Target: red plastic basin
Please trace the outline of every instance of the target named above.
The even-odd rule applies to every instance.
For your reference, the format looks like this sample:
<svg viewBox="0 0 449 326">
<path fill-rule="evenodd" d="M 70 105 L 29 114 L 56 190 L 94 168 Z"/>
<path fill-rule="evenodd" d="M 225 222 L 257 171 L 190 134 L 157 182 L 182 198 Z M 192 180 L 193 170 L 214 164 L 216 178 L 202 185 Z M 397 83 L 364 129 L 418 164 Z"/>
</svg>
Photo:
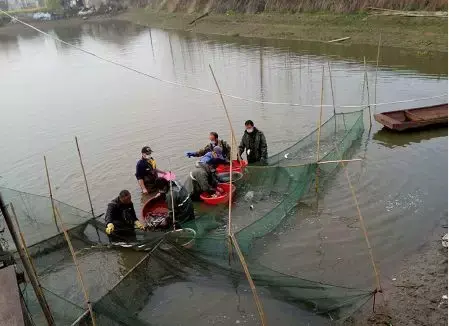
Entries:
<svg viewBox="0 0 449 326">
<path fill-rule="evenodd" d="M 210 205 L 216 205 L 226 203 L 228 203 L 229 199 L 229 184 L 220 183 L 219 185 L 225 192 L 223 195 L 215 197 L 211 197 L 209 194 L 205 193 L 201 194 L 200 197 L 201 200 Z M 234 195 L 236 189 L 235 185 L 232 185 L 232 190 Z"/>
<path fill-rule="evenodd" d="M 226 193 L 229 193 L 230 185 L 229 183 L 219 183 L 219 185 L 218 186 L 222 188 Z M 234 185 L 232 185 L 232 189 L 233 193 L 234 194 L 236 190 L 236 186 Z"/>
<path fill-rule="evenodd" d="M 240 162 L 237 160 L 233 160 L 232 163 L 232 171 L 237 172 L 243 173 L 244 170 L 248 163 L 247 161 L 241 160 Z M 216 172 L 219 173 L 229 172 L 230 167 L 226 164 L 219 164 L 218 166 L 217 164 Z"/>
</svg>

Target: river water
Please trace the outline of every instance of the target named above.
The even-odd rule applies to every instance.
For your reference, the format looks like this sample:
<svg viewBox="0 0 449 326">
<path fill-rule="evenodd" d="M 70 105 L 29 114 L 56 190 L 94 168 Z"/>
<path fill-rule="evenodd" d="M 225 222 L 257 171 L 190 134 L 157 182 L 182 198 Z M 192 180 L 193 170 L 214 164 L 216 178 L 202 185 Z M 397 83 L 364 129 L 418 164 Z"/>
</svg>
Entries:
<svg viewBox="0 0 449 326">
<path fill-rule="evenodd" d="M 118 67 L 32 31 L 13 36 L 0 33 L 0 86 L 2 125 L 0 129 L 0 185 L 38 194 L 48 194 L 42 155 L 47 156 L 55 198 L 88 210 L 89 206 L 74 139 L 78 136 L 96 213 L 103 212 L 108 202 L 124 188 L 130 189 L 139 208 L 140 190 L 133 174 L 142 146 L 151 145 L 160 169 L 173 170 L 182 181 L 194 162 L 184 157 L 184 152 L 198 149 L 206 144 L 209 131 L 217 131 L 224 139 L 229 139 L 229 126 L 218 95 L 172 84 L 171 82 L 216 92 L 208 64 L 212 66 L 223 93 L 255 101 L 224 97 L 238 138 L 243 133 L 243 122 L 251 118 L 266 135 L 270 154 L 274 154 L 295 142 L 316 128 L 319 111 L 323 66 L 325 71 L 324 94 L 324 120 L 333 113 L 328 63 L 331 67 L 336 110 L 347 112 L 368 101 L 368 93 L 361 91 L 364 73 L 363 56 L 367 58 L 369 101 L 383 104 L 371 108 L 377 112 L 443 103 L 447 98 L 429 98 L 447 93 L 447 53 L 431 53 L 424 55 L 399 49 L 382 49 L 377 81 L 375 77 L 377 48 L 369 46 L 350 46 L 280 40 L 264 40 L 200 35 L 145 28 L 129 23 L 115 21 L 100 23 L 85 23 L 80 26 L 58 26 L 48 32 L 52 35 L 108 59 L 169 82 L 164 82 Z M 369 133 L 369 113 L 365 117 L 365 133 L 353 156 L 364 160 L 349 164 L 349 170 L 368 229 L 383 281 L 388 283 L 401 259 L 416 250 L 436 227 L 447 223 L 447 128 L 398 135 L 385 132 L 375 121 Z M 356 209 L 343 172 L 339 171 L 316 202 L 302 201 L 295 217 L 270 236 L 261 253 L 261 261 L 270 267 L 306 278 L 349 286 L 372 287 L 374 280 Z M 228 308 L 232 311 L 232 292 L 213 297 L 212 292 L 197 288 L 192 300 L 214 299 L 208 303 L 216 314 L 205 322 L 228 323 L 225 318 L 236 318 L 231 311 L 218 315 Z M 179 284 L 155 293 L 156 300 L 177 303 L 176 293 L 190 292 L 190 287 Z M 156 303 L 152 315 L 159 324 L 182 324 L 184 319 L 170 319 Z M 285 315 L 290 313 L 272 311 L 272 315 Z M 409 103 L 390 102 L 418 99 Z M 249 317 L 239 322 L 253 323 Z M 188 323 L 197 321 L 193 315 Z"/>
</svg>

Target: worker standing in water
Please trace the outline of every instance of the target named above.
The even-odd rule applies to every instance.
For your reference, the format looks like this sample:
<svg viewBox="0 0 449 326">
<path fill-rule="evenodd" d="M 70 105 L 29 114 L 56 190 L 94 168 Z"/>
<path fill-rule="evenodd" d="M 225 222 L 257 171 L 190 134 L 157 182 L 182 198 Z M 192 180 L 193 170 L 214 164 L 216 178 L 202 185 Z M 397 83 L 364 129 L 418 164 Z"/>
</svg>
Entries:
<svg viewBox="0 0 449 326">
<path fill-rule="evenodd" d="M 190 172 L 189 177 L 186 183 L 186 188 L 189 190 L 191 198 L 194 200 L 199 200 L 202 193 L 207 193 L 210 195 L 221 195 L 224 191 L 218 185 L 219 182 L 216 175 L 215 170 L 216 165 L 225 162 L 225 161 L 222 155 L 222 149 L 218 146 L 214 146 L 213 152 L 209 152 L 204 155 L 196 165 L 194 170 Z"/>
<path fill-rule="evenodd" d="M 156 168 L 156 162 L 151 155 L 153 151 L 149 146 L 144 146 L 141 151 L 141 159 L 137 162 L 136 167 L 136 171 L 135 175 L 137 179 L 143 195 L 150 193 L 155 191 L 155 181 L 158 176 L 158 172 L 165 173 Z"/>
<path fill-rule="evenodd" d="M 106 232 L 109 238 L 113 242 L 129 242 L 136 241 L 136 237 L 135 228 L 144 230 L 144 225 L 137 218 L 135 210 L 131 198 L 131 193 L 127 190 L 122 190 L 119 195 L 108 204 L 107 210 L 105 216 L 106 228 Z"/>
<path fill-rule="evenodd" d="M 261 131 L 255 127 L 253 121 L 247 120 L 245 123 L 245 131 L 239 146 L 239 155 L 240 159 L 245 151 L 247 155 L 247 160 L 249 164 L 254 164 L 258 163 L 263 164 L 267 164 L 268 158 L 267 144 L 266 139 L 262 131 Z"/>
<path fill-rule="evenodd" d="M 164 197 L 169 211 L 167 218 L 167 222 L 163 224 L 165 229 L 173 226 L 173 215 L 174 213 L 175 225 L 176 229 L 181 228 L 182 224 L 195 219 L 193 204 L 188 192 L 183 186 L 176 181 L 169 181 L 164 178 L 157 178 L 155 184 L 159 194 Z"/>
<path fill-rule="evenodd" d="M 188 158 L 193 157 L 199 157 L 203 156 L 207 153 L 209 152 L 213 152 L 214 147 L 219 146 L 222 150 L 222 154 L 225 159 L 230 159 L 231 152 L 231 148 L 229 144 L 224 140 L 218 138 L 218 133 L 214 132 L 210 132 L 209 137 L 209 141 L 211 142 L 204 147 L 204 148 L 199 150 L 195 152 L 187 152 L 186 155 Z"/>
</svg>

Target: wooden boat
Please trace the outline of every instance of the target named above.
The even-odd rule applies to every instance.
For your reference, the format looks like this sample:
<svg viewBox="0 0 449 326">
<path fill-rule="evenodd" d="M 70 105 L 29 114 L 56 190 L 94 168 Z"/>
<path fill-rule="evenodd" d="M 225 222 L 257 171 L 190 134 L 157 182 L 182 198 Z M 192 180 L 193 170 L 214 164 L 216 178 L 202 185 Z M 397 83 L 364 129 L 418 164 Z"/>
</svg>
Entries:
<svg viewBox="0 0 449 326">
<path fill-rule="evenodd" d="M 377 114 L 374 115 L 375 120 L 383 125 L 390 130 L 401 131 L 412 129 L 425 127 L 433 125 L 446 124 L 448 123 L 448 103 L 437 105 L 417 108 L 386 112 Z"/>
</svg>

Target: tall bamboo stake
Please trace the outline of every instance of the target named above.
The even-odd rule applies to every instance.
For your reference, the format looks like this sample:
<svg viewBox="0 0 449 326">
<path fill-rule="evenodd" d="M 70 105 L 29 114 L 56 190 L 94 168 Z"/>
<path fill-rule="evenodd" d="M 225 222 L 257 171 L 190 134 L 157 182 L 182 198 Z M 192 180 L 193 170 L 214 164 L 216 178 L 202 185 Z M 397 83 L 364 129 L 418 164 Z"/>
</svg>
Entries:
<svg viewBox="0 0 449 326">
<path fill-rule="evenodd" d="M 231 157 L 230 163 L 230 167 L 229 171 L 230 175 L 229 184 L 229 195 L 228 216 L 228 256 L 229 264 L 231 264 L 232 252 L 232 244 L 231 240 L 232 230 L 232 186 L 233 164 L 232 159 Z M 231 154 L 234 147 L 234 141 L 231 141 Z M 233 139 L 233 133 L 231 128 L 231 139 Z"/>
<path fill-rule="evenodd" d="M 78 279 L 84 295 L 85 302 L 88 307 L 91 316 L 92 324 L 94 326 L 96 326 L 95 316 L 94 315 L 92 306 L 89 297 L 83 278 L 79 265 L 77 260 L 76 253 L 73 247 L 68 233 L 61 216 L 56 206 L 55 208 L 55 212 L 59 222 L 61 226 L 67 243 L 72 256 L 73 261 L 76 268 L 77 272 Z"/>
<path fill-rule="evenodd" d="M 245 260 L 238 243 L 236 238 L 235 238 L 234 234 L 231 233 L 231 239 L 234 245 L 236 251 L 241 263 L 244 270 L 245 275 L 249 283 L 256 305 L 261 321 L 262 326 L 263 326 L 267 325 L 265 316 L 262 303 L 261 302 L 258 296 L 256 288 L 252 278 Z"/>
<path fill-rule="evenodd" d="M 169 171 L 170 175 L 169 180 L 170 188 L 171 198 L 172 212 L 173 230 L 176 230 L 175 222 L 176 224 L 175 215 L 175 210 L 173 194 L 173 189 L 171 177 L 172 175 L 171 167 L 171 163 L 170 159 L 168 159 L 169 165 Z"/>
<path fill-rule="evenodd" d="M 229 264 L 231 263 L 232 251 L 231 235 L 232 233 L 232 173 L 233 161 L 231 156 L 230 159 L 230 186 L 229 201 L 228 224 L 228 256 Z M 226 105 L 223 96 L 217 80 L 212 69 L 211 65 L 209 65 L 210 70 L 217 88 L 219 93 L 224 110 L 230 127 L 231 135 L 231 151 L 230 156 L 232 155 L 233 148 L 236 141 L 234 131 Z M 240 156 L 238 153 L 237 158 L 240 163 Z"/>
<path fill-rule="evenodd" d="M 334 116 L 336 115 L 336 110 L 334 94 L 333 85 L 331 70 L 331 65 L 329 61 L 328 62 L 329 77 L 330 83 L 331 93 L 333 106 L 333 110 Z M 337 126 L 337 122 L 336 117 L 334 120 L 334 124 L 335 131 L 336 133 Z"/>
<path fill-rule="evenodd" d="M 214 73 L 212 68 L 210 64 L 209 63 L 209 67 L 213 78 L 219 93 L 223 107 L 225 111 L 228 122 L 230 126 L 231 132 L 231 138 L 232 136 L 231 143 L 233 140 L 236 144 L 235 134 L 230 117 L 220 88 Z M 240 155 L 237 155 L 237 158 L 240 163 Z M 232 161 L 232 157 L 231 156 L 230 161 Z"/>
<path fill-rule="evenodd" d="M 378 75 L 379 59 L 380 55 L 381 39 L 381 34 L 379 34 L 379 39 L 377 55 L 376 64 L 375 78 L 374 93 L 374 112 L 376 112 L 377 106 L 377 81 Z"/>
<path fill-rule="evenodd" d="M 94 210 L 93 207 L 90 193 L 89 189 L 86 175 L 85 170 L 83 163 L 82 158 L 80 151 L 79 142 L 78 144 L 78 139 L 75 135 L 75 140 L 77 148 L 79 158 L 85 183 L 87 193 L 90 206 L 91 210 L 92 217 L 95 218 Z"/>
<path fill-rule="evenodd" d="M 362 160 L 364 159 L 358 158 L 354 159 L 348 159 L 338 160 L 320 161 L 316 163 L 319 165 L 330 164 L 343 162 L 347 163 L 364 161 Z M 300 163 L 302 164 L 282 165 L 283 168 L 289 168 L 305 166 L 309 166 L 311 164 L 309 163 Z M 251 169 L 268 169 L 273 168 L 273 166 L 252 166 Z"/>
<path fill-rule="evenodd" d="M 356 207 L 359 219 L 364 236 L 367 246 L 370 257 L 371 262 L 375 276 L 376 284 L 376 288 L 377 292 L 382 292 L 382 290 L 379 273 L 378 269 L 375 262 L 373 251 L 371 245 L 366 227 L 363 216 L 361 212 L 360 208 L 356 194 L 355 189 L 350 179 L 346 165 L 342 159 L 340 163 L 344 171 L 353 199 L 354 203 Z M 338 148 L 334 143 L 334 147 L 339 157 L 342 157 Z"/>
<path fill-rule="evenodd" d="M 29 260 L 26 257 L 25 252 L 17 235 L 16 229 L 9 213 L 6 207 L 0 192 L 0 210 L 4 218 L 11 235 L 11 237 L 16 247 L 18 253 L 23 264 L 23 266 L 35 293 L 38 301 L 41 307 L 47 322 L 49 326 L 55 325 L 53 317 L 45 297 L 41 291 L 40 287 L 37 280 L 37 277 L 34 273 Z"/>
<path fill-rule="evenodd" d="M 43 288 L 39 280 L 37 271 L 35 267 L 34 263 L 30 254 L 27 247 L 25 238 L 20 226 L 14 206 L 12 202 L 10 202 L 9 206 L 10 206 L 13 218 L 14 218 L 20 238 L 22 247 L 27 258 L 29 262 L 36 279 L 37 284 L 39 289 L 39 291 L 42 297 L 46 297 L 44 295 Z M 50 312 L 50 308 L 47 302 L 45 301 L 46 307 Z"/>
<path fill-rule="evenodd" d="M 39 290 L 43 296 L 43 293 L 42 286 L 37 276 L 38 274 L 31 256 L 28 250 L 23 232 L 22 231 L 16 214 L 15 209 L 12 202 L 10 202 L 9 205 L 11 208 L 12 215 L 16 224 L 18 233 L 19 233 L 20 238 L 22 247 L 23 247 L 24 251 L 25 254 L 30 263 L 30 265 L 33 271 L 36 276 L 36 280 L 39 286 Z M 48 309 L 50 310 L 49 306 Z"/>
<path fill-rule="evenodd" d="M 341 162 L 342 167 L 343 166 L 345 174 L 356 207 L 359 218 L 360 223 L 363 231 L 370 257 L 375 276 L 377 288 L 378 291 L 382 292 L 382 288 L 381 286 L 379 273 L 376 265 L 370 241 L 368 235 L 365 223 L 359 205 L 355 190 L 350 179 L 347 168 L 343 162 Z"/>
<path fill-rule="evenodd" d="M 316 162 L 318 163 L 320 159 L 320 139 L 321 133 L 322 113 L 323 109 L 324 89 L 324 66 L 323 64 L 322 71 L 322 79 L 320 103 L 320 112 L 318 122 L 318 126 L 317 145 L 317 149 Z M 317 166 L 316 179 L 316 193 L 318 193 L 319 184 L 319 169 Z"/>
<path fill-rule="evenodd" d="M 372 118 L 371 109 L 369 93 L 368 78 L 368 76 L 366 64 L 366 59 L 364 56 L 364 65 L 365 75 L 364 80 L 366 80 L 367 97 L 369 113 L 370 123 L 370 128 L 371 130 L 372 122 Z"/>
<path fill-rule="evenodd" d="M 229 204 L 228 229 L 229 249 L 229 263 L 231 262 L 232 248 L 233 243 L 238 255 L 246 276 L 250 285 L 257 308 L 261 319 L 262 326 L 266 325 L 265 317 L 262 305 L 258 297 L 256 289 L 248 268 L 242 253 L 235 237 L 232 231 L 232 157 L 230 163 L 230 181 Z M 210 70 L 213 77 L 221 99 L 230 126 L 231 132 L 231 153 L 232 151 L 232 144 L 236 143 L 235 136 L 231 121 L 222 95 L 221 90 L 216 79 L 211 66 L 209 65 Z"/>
<path fill-rule="evenodd" d="M 54 200 L 53 197 L 51 184 L 49 175 L 47 163 L 46 156 L 44 156 L 44 161 L 46 173 L 48 186 L 49 190 L 49 194 L 51 202 L 52 209 L 54 221 L 58 234 L 60 231 L 58 226 L 56 217 L 55 212 Z"/>
</svg>

